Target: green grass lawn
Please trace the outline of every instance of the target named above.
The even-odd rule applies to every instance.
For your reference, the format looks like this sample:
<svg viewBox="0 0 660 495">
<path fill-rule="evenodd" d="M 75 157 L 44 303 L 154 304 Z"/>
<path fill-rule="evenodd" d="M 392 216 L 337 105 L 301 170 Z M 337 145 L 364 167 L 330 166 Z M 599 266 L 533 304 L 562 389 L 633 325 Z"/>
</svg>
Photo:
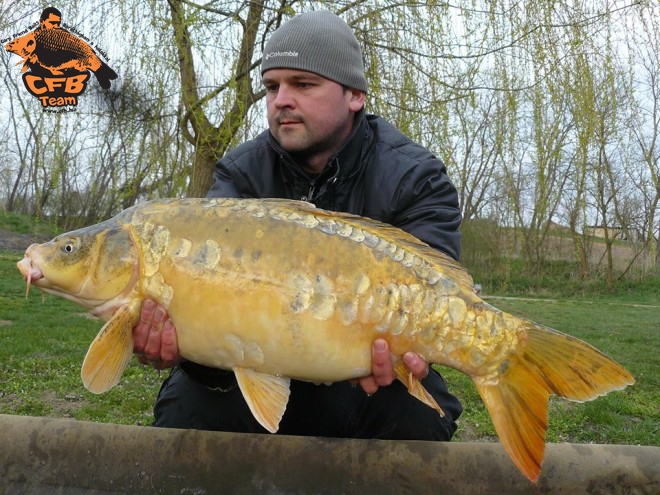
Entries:
<svg viewBox="0 0 660 495">
<path fill-rule="evenodd" d="M 4 229 L 15 233 L 35 235 L 43 235 L 47 237 L 54 236 L 60 230 L 54 225 L 27 215 L 13 213 L 0 209 L 0 229 Z"/>
<path fill-rule="evenodd" d="M 162 381 L 158 372 L 133 360 L 126 371 L 119 385 L 103 395 L 93 395 L 83 387 L 80 377 L 80 369 L 87 349 L 104 322 L 88 315 L 83 308 L 60 298 L 46 294 L 42 296 L 36 287 L 31 287 L 29 298 L 25 299 L 25 284 L 15 265 L 21 255 L 17 253 L 0 252 L 0 413 L 39 416 L 70 417 L 85 420 L 126 424 L 149 425 L 152 421 L 152 406 Z"/>
<path fill-rule="evenodd" d="M 101 422 L 147 425 L 152 421 L 152 407 L 163 377 L 153 369 L 140 366 L 134 359 L 117 387 L 102 395 L 93 395 L 85 390 L 80 379 L 80 367 L 88 347 L 102 325 L 99 320 L 90 319 L 81 307 L 49 295 L 42 296 L 35 287 L 25 299 L 25 285 L 15 266 L 20 254 L 0 251 L 0 413 L 39 416 L 67 417 Z M 555 398 L 551 401 L 548 440 L 554 442 L 586 442 L 624 444 L 660 445 L 660 386 L 659 379 L 660 305 L 635 305 L 635 297 L 629 291 L 622 299 L 542 300 L 491 298 L 489 302 L 503 310 L 520 315 L 586 340 L 625 366 L 637 379 L 636 385 L 585 404 L 578 404 Z M 488 441 L 496 438 L 490 419 L 470 379 L 457 371 L 443 368 L 442 372 L 452 391 L 462 400 L 465 410 L 455 439 L 461 441 Z"/>
</svg>

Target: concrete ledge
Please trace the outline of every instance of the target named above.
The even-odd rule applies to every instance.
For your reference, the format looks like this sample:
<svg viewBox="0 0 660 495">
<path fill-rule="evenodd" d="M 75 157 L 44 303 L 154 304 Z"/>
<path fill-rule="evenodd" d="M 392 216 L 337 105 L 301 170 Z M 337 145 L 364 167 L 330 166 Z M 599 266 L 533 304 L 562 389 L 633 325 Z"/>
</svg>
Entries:
<svg viewBox="0 0 660 495">
<path fill-rule="evenodd" d="M 613 445 L 551 444 L 547 446 L 544 468 L 538 484 L 534 486 L 517 471 L 499 444 L 479 443 L 442 443 L 403 441 L 356 440 L 220 433 L 91 423 L 71 420 L 0 415 L 0 495 L 30 494 L 103 495 L 116 494 L 182 494 L 189 495 L 234 494 L 443 494 L 647 494 L 660 494 L 660 448 Z"/>
</svg>

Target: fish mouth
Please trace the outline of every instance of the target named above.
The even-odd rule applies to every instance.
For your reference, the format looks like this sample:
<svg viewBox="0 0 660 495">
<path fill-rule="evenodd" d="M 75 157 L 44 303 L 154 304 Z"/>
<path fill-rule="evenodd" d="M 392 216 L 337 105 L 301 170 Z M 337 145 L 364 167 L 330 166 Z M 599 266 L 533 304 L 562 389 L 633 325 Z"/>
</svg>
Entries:
<svg viewBox="0 0 660 495">
<path fill-rule="evenodd" d="M 42 271 L 38 266 L 34 266 L 31 258 L 28 253 L 29 247 L 24 256 L 25 257 L 16 264 L 18 268 L 25 280 L 27 285 L 26 290 L 26 297 L 28 297 L 30 288 L 33 283 L 38 281 L 44 278 L 44 275 Z"/>
</svg>

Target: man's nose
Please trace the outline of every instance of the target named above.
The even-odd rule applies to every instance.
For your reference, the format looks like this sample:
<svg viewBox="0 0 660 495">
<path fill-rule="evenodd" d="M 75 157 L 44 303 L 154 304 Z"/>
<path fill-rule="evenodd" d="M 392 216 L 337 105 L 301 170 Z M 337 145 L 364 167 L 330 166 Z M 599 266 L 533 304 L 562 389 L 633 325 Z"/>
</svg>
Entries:
<svg viewBox="0 0 660 495">
<path fill-rule="evenodd" d="M 295 101 L 292 94 L 291 89 L 284 86 L 280 86 L 277 92 L 273 102 L 276 107 L 279 108 L 291 107 L 295 106 Z"/>
</svg>

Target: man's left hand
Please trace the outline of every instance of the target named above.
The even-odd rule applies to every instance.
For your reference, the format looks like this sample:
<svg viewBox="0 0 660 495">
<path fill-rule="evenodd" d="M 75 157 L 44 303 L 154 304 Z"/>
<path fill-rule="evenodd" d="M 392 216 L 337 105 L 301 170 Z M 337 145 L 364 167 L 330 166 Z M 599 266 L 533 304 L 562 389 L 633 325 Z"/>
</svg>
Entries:
<svg viewBox="0 0 660 495">
<path fill-rule="evenodd" d="M 372 395 L 382 386 L 388 386 L 396 379 L 392 359 L 387 341 L 383 339 L 377 339 L 373 342 L 372 349 L 372 375 L 356 379 L 353 383 L 358 383 L 368 395 Z M 410 372 L 418 379 L 423 379 L 429 374 L 429 365 L 415 353 L 408 352 L 403 355 L 403 361 Z"/>
</svg>

